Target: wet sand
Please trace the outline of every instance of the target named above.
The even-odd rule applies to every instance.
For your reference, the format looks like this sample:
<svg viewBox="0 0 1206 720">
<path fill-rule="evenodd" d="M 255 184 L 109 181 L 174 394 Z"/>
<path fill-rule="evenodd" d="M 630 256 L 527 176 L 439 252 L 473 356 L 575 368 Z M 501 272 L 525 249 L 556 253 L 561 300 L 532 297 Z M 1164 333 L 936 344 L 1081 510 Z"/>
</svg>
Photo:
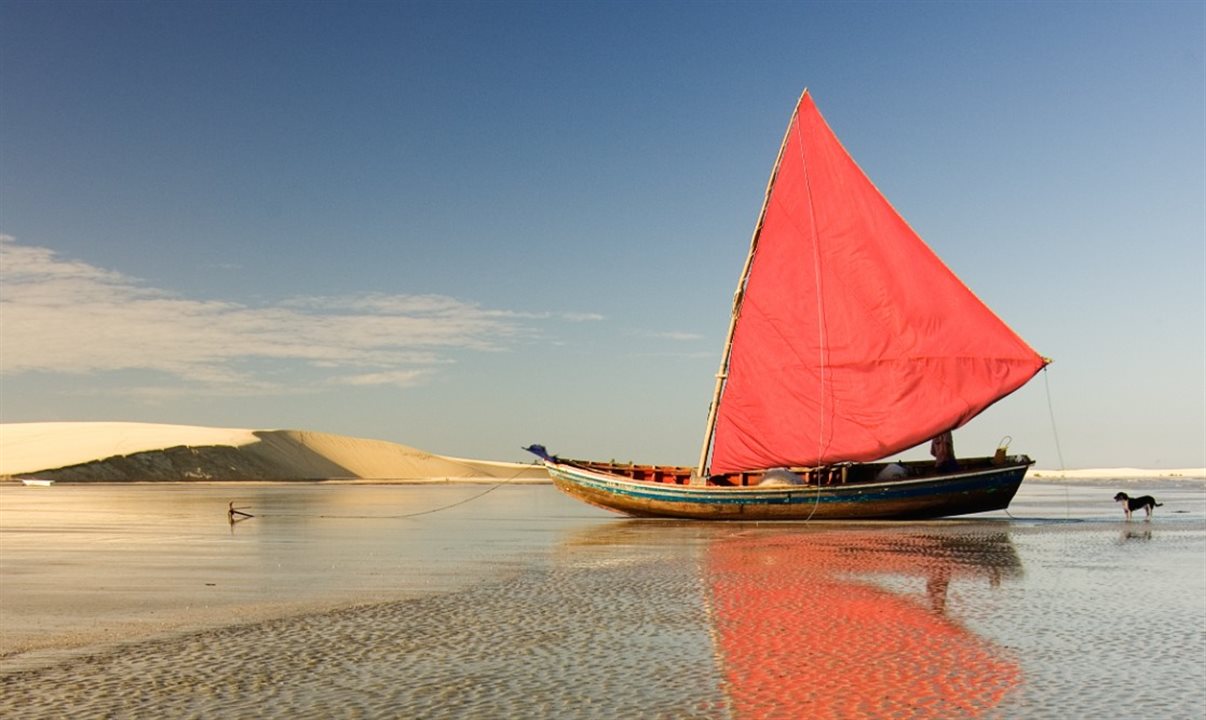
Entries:
<svg viewBox="0 0 1206 720">
<path fill-rule="evenodd" d="M 1110 486 L 1026 483 L 1010 511 L 974 519 L 912 523 L 715 524 L 624 520 L 565 499 L 550 486 L 185 485 L 0 487 L 0 715 L 28 717 L 163 715 L 193 717 L 661 717 L 669 718 L 872 717 L 1201 717 L 1206 710 L 1206 494 L 1201 483 L 1165 483 L 1145 488 L 1164 503 L 1152 521 L 1124 522 Z M 230 499 L 258 517 L 230 526 L 225 515 Z"/>
</svg>

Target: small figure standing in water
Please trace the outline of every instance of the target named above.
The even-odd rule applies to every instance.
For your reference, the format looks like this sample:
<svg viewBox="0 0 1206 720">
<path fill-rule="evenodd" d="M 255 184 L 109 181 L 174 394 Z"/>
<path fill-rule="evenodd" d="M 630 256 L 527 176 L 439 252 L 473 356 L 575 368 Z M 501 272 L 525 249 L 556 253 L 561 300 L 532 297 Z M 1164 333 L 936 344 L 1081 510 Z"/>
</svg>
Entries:
<svg viewBox="0 0 1206 720">
<path fill-rule="evenodd" d="M 958 470 L 958 464 L 954 453 L 952 432 L 948 430 L 933 438 L 930 450 L 931 454 L 935 459 L 935 468 L 942 472 Z"/>
</svg>

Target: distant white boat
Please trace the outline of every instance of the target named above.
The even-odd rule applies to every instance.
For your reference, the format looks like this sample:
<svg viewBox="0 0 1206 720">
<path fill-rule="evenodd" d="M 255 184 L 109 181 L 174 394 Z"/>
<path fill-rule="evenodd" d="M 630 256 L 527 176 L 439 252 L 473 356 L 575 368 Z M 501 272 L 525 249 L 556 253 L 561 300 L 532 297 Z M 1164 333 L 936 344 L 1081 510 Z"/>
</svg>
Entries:
<svg viewBox="0 0 1206 720">
<path fill-rule="evenodd" d="M 47 479 L 27 478 L 22 478 L 22 483 L 27 486 L 52 486 L 55 481 Z"/>
</svg>

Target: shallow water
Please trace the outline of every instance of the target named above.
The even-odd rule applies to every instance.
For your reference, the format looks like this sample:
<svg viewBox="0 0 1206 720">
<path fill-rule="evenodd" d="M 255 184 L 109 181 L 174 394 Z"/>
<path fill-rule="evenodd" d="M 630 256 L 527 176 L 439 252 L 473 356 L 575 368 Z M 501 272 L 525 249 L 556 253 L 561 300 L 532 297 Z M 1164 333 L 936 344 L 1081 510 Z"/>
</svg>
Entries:
<svg viewBox="0 0 1206 720">
<path fill-rule="evenodd" d="M 1109 487 L 1026 484 L 1009 512 L 985 518 L 917 523 L 720 524 L 625 520 L 576 504 L 547 486 L 110 486 L 0 487 L 0 625 L 6 654 L 0 667 L 0 715 L 28 717 L 163 715 L 177 717 L 580 717 L 719 718 L 877 717 L 1201 717 L 1206 710 L 1206 496 L 1199 485 L 1149 489 L 1165 504 L 1152 521 L 1123 522 Z M 230 527 L 224 511 L 232 498 L 258 516 Z"/>
</svg>

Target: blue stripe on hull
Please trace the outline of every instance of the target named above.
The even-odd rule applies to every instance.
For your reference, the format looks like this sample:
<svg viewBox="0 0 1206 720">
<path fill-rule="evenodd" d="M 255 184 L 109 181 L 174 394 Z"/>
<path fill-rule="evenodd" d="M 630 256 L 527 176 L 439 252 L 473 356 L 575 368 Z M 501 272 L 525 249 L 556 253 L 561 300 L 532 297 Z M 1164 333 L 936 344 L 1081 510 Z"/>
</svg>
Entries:
<svg viewBox="0 0 1206 720">
<path fill-rule="evenodd" d="M 686 486 L 640 482 L 559 463 L 546 462 L 546 467 L 559 488 L 573 497 L 607 509 L 634 516 L 675 517 L 702 519 L 910 519 L 956 515 L 1007 508 L 1029 465 L 1017 465 L 937 478 L 824 487 L 760 488 L 723 488 Z"/>
</svg>

